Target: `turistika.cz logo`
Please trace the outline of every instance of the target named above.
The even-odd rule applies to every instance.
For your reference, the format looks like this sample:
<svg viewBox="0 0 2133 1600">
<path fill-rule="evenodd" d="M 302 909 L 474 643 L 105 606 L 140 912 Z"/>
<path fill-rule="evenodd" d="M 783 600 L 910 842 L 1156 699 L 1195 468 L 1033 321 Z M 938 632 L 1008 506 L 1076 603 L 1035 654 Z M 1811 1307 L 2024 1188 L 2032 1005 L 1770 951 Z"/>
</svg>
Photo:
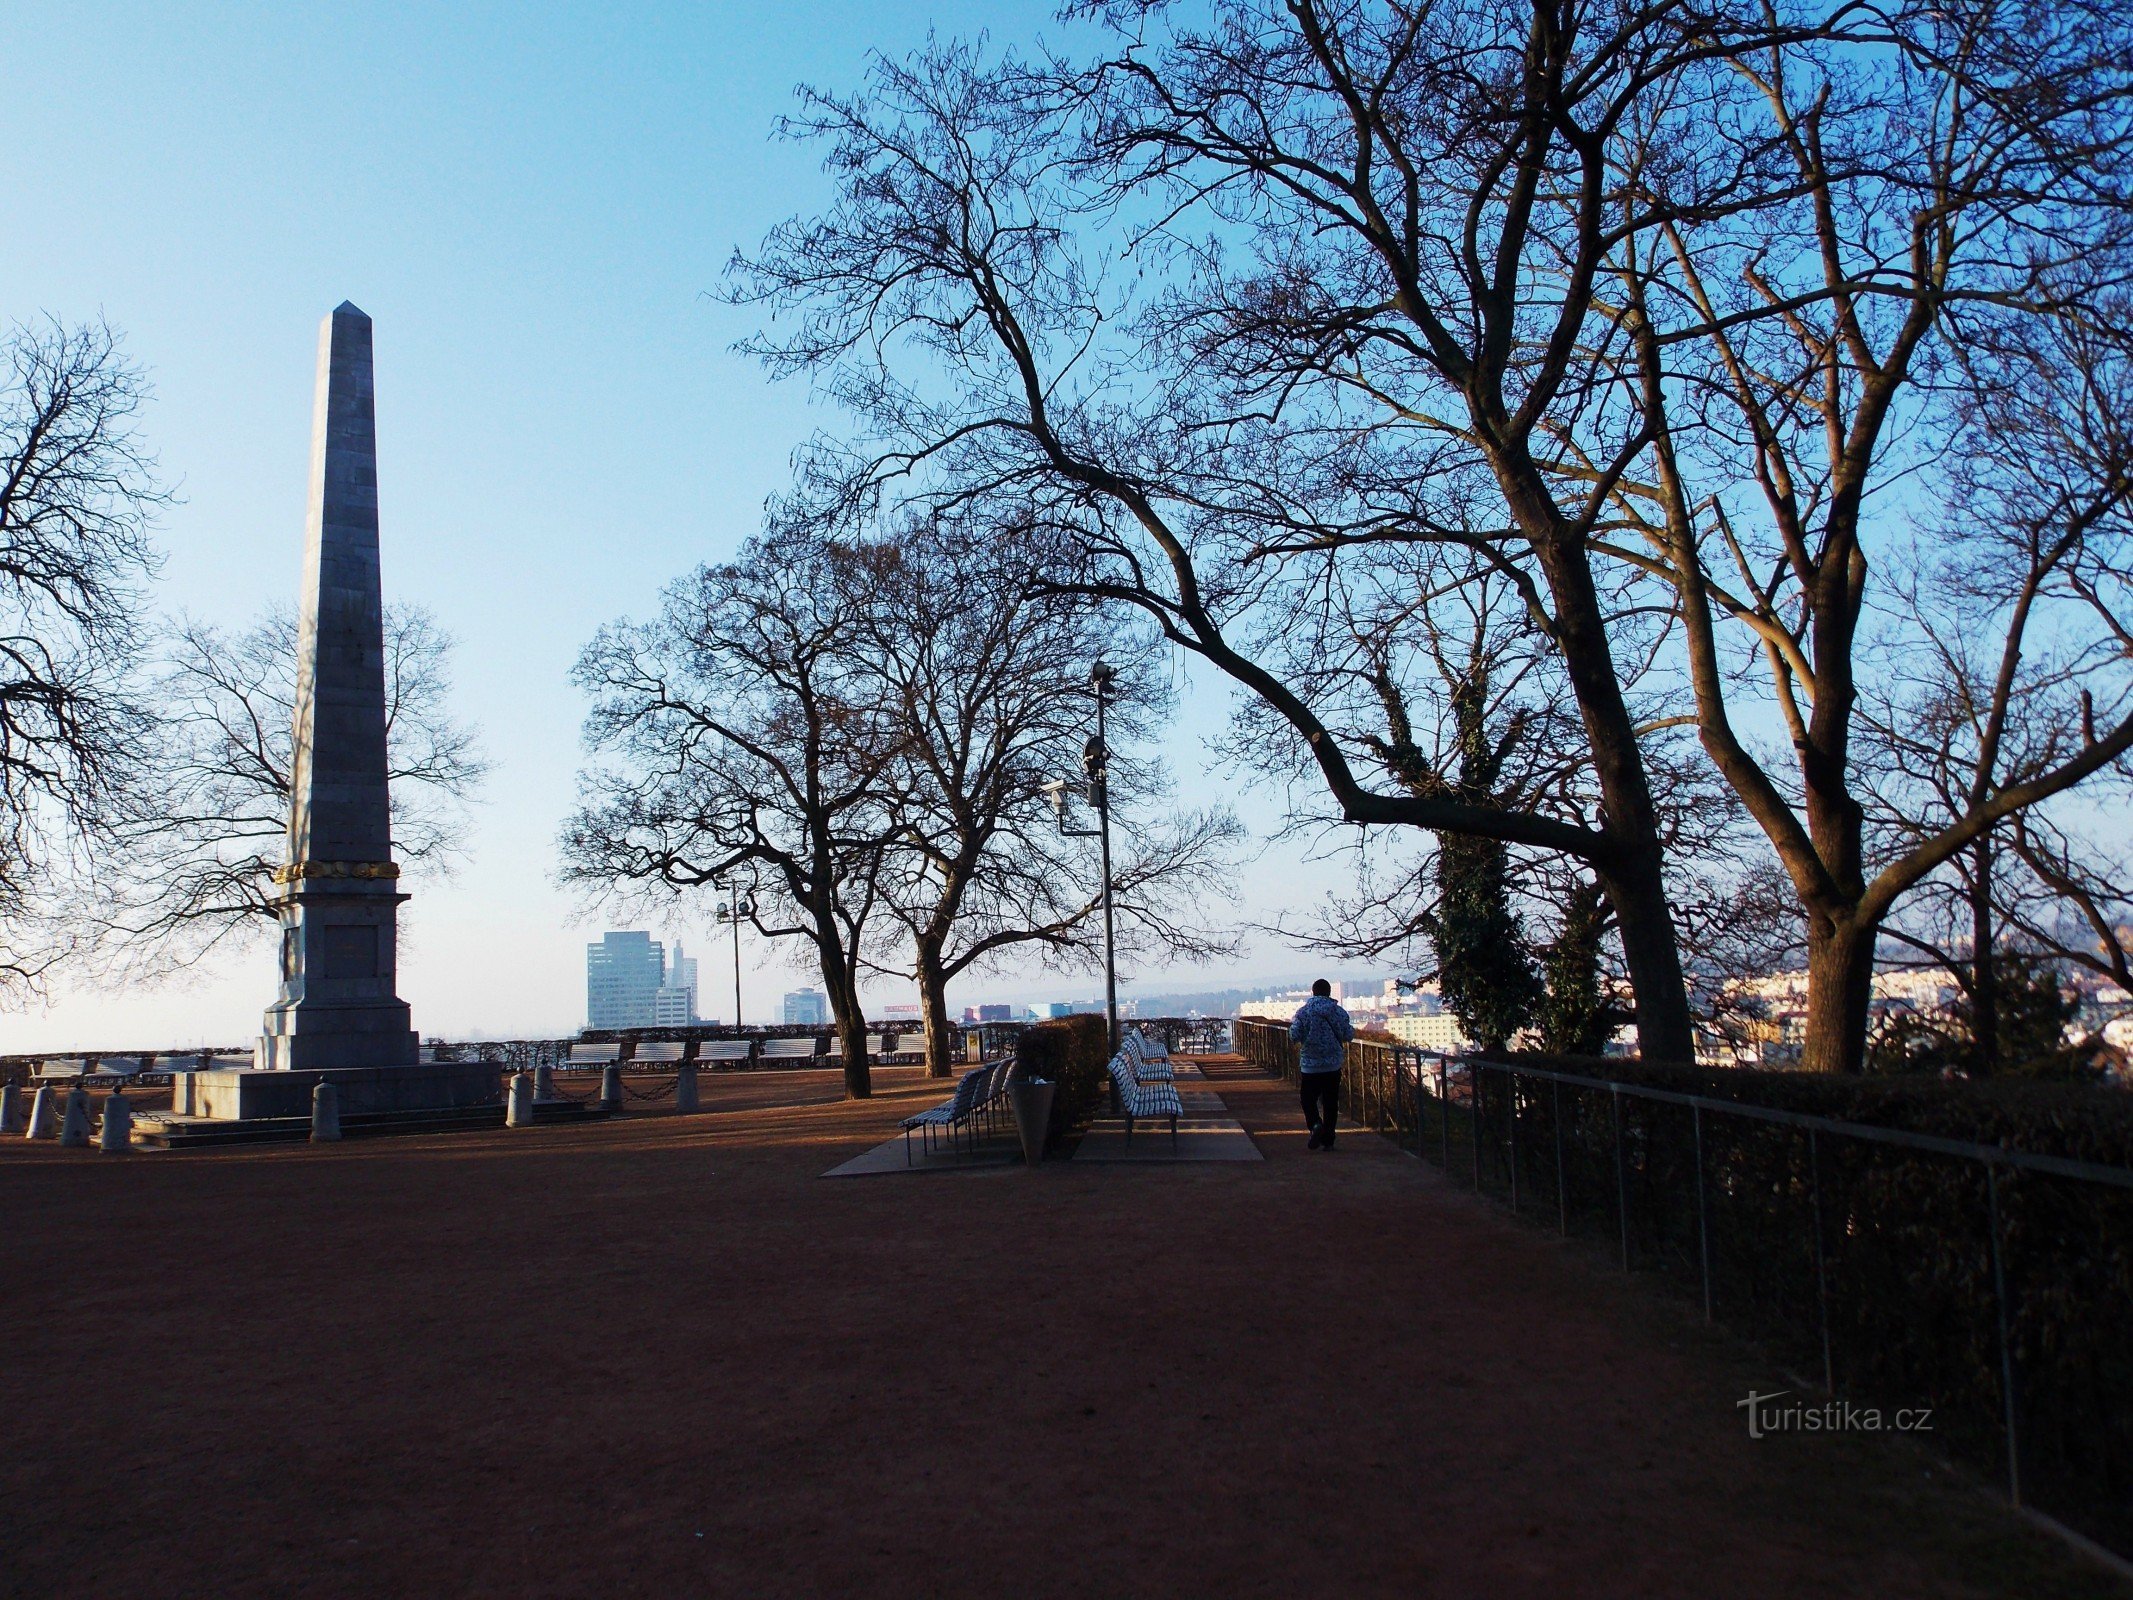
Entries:
<svg viewBox="0 0 2133 1600">
<path fill-rule="evenodd" d="M 1815 1405 L 1796 1399 L 1790 1404 L 1779 1404 L 1794 1392 L 1780 1391 L 1766 1395 L 1753 1391 L 1735 1407 L 1746 1411 L 1750 1439 L 1760 1439 L 1770 1434 L 1897 1431 L 1908 1432 L 1931 1431 L 1933 1407 L 1903 1408 L 1888 1412 L 1835 1398 Z"/>
</svg>

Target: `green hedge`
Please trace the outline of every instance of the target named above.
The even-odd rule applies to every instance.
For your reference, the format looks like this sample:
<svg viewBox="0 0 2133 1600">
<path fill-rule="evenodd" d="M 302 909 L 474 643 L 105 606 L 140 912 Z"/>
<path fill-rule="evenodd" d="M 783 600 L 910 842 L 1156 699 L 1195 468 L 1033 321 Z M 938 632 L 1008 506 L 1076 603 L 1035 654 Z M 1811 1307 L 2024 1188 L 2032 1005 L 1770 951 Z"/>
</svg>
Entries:
<svg viewBox="0 0 2133 1600">
<path fill-rule="evenodd" d="M 1103 1016 L 1080 1014 L 1039 1023 L 1017 1034 L 1015 1044 L 1021 1078 L 1047 1078 L 1056 1084 L 1046 1148 L 1055 1149 L 1069 1132 L 1085 1124 L 1107 1097 L 1107 1025 Z"/>
</svg>

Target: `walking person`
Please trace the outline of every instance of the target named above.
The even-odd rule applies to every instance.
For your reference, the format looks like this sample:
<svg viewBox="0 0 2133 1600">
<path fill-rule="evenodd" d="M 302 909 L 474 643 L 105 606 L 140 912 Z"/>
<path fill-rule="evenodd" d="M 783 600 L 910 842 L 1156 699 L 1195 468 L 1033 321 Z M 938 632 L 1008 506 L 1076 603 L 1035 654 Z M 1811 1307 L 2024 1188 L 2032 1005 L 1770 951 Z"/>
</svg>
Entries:
<svg viewBox="0 0 2133 1600">
<path fill-rule="evenodd" d="M 1331 984 L 1322 978 L 1312 984 L 1312 997 L 1294 1014 L 1289 1035 L 1298 1045 L 1302 1108 L 1310 1133 L 1309 1148 L 1332 1149 L 1335 1143 L 1338 1102 L 1345 1044 L 1355 1036 L 1349 1014 L 1331 996 Z"/>
</svg>

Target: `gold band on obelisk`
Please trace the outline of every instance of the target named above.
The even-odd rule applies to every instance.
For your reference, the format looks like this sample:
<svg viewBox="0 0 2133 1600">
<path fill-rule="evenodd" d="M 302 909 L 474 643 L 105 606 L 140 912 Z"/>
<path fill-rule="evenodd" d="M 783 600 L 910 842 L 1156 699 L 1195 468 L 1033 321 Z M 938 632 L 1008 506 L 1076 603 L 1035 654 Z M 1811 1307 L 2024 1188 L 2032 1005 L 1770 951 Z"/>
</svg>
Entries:
<svg viewBox="0 0 2133 1600">
<path fill-rule="evenodd" d="M 286 883 L 307 879 L 354 879 L 391 880 L 400 877 L 400 866 L 393 862 L 352 862 L 307 861 L 284 865 L 274 871 L 273 882 Z"/>
</svg>

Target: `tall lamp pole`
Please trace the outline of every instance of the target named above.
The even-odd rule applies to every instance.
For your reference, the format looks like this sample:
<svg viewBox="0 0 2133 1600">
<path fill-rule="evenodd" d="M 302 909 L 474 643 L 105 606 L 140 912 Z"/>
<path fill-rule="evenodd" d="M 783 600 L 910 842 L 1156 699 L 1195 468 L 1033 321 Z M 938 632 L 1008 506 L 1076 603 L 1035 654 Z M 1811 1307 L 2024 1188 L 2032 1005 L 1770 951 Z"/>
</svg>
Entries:
<svg viewBox="0 0 2133 1600">
<path fill-rule="evenodd" d="M 742 920 L 755 914 L 755 906 L 752 896 L 753 883 L 743 884 L 714 879 L 714 886 L 721 896 L 716 908 L 718 920 L 731 923 L 734 961 L 735 1030 L 739 1030 L 742 1024 L 741 995 L 740 930 Z"/>
<path fill-rule="evenodd" d="M 1114 1054 L 1120 1047 L 1116 986 L 1115 935 L 1107 778 L 1108 759 L 1106 708 L 1115 677 L 1114 669 L 1099 659 L 1091 669 L 1090 684 L 1096 705 L 1096 733 L 1083 753 L 1091 801 L 1097 814 L 1101 869 L 1106 995 L 1107 1049 Z"/>
<path fill-rule="evenodd" d="M 1074 786 L 1069 780 L 1057 780 L 1042 786 L 1054 805 L 1061 834 L 1068 837 L 1095 837 L 1099 840 L 1106 994 L 1105 1008 L 1108 1050 L 1115 1054 L 1120 1044 L 1116 991 L 1115 926 L 1110 845 L 1107 776 L 1108 758 L 1106 708 L 1115 680 L 1115 670 L 1099 659 L 1090 672 L 1089 683 L 1096 702 L 1096 733 L 1085 745 L 1083 759 L 1087 800 L 1097 814 L 1098 826 L 1092 830 L 1068 826 L 1066 817 L 1067 795 Z"/>
</svg>

